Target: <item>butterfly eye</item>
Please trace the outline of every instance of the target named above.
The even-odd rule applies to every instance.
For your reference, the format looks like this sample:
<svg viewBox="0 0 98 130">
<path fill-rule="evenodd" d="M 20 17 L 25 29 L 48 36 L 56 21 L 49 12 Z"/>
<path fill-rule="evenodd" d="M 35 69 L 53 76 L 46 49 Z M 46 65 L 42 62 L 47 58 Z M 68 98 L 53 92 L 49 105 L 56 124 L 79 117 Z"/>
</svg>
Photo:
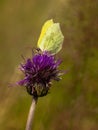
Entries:
<svg viewBox="0 0 98 130">
<path fill-rule="evenodd" d="M 40 48 L 36 48 L 36 49 L 37 52 L 41 52 L 41 49 Z"/>
</svg>

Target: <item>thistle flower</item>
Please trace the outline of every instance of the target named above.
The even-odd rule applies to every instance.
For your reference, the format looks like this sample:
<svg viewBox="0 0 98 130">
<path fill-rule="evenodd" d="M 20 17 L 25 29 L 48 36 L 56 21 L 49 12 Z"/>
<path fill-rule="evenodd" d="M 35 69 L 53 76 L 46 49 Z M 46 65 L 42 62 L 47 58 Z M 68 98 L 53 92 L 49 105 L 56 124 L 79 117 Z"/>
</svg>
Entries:
<svg viewBox="0 0 98 130">
<path fill-rule="evenodd" d="M 21 64 L 20 68 L 21 70 L 24 74 L 24 79 L 18 82 L 18 84 L 26 87 L 27 91 L 29 94 L 34 96 L 35 97 L 40 97 L 45 96 L 48 92 L 51 86 L 51 81 L 54 80 L 59 81 L 60 79 L 60 75 L 62 75 L 61 71 L 58 68 L 61 62 L 61 60 L 56 60 L 55 58 L 55 54 L 60 51 L 62 47 L 62 43 L 64 38 L 62 33 L 60 29 L 59 23 L 54 23 L 53 20 L 48 20 L 44 25 L 42 29 L 41 34 L 38 41 L 38 49 L 35 49 L 38 51 L 31 57 L 33 58 L 29 58 L 24 62 L 26 63 Z"/>
<path fill-rule="evenodd" d="M 56 60 L 54 56 L 49 53 L 45 51 L 46 52 L 39 52 L 38 50 L 37 54 L 34 54 L 31 59 L 29 57 L 23 65 L 22 63 L 20 68 L 24 74 L 24 79 L 19 82 L 18 81 L 19 85 L 22 85 L 26 87 L 29 94 L 35 96 L 33 97 L 38 97 L 43 96 L 47 94 L 49 89 L 51 85 L 51 80 L 56 80 L 56 81 L 60 80 L 60 75 L 62 74 L 60 70 L 58 70 L 58 68 L 61 62 L 60 60 Z"/>
</svg>

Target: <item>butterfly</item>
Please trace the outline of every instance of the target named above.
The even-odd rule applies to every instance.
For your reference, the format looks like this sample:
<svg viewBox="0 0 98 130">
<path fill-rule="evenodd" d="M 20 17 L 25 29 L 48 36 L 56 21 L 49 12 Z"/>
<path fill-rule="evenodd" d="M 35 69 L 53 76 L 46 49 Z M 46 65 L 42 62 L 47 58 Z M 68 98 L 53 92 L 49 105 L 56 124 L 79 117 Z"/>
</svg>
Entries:
<svg viewBox="0 0 98 130">
<path fill-rule="evenodd" d="M 47 21 L 46 21 L 42 28 L 40 36 L 38 40 L 37 47 L 38 45 L 38 49 L 39 48 L 43 51 L 48 51 L 52 54 L 56 54 L 57 53 L 62 49 L 62 45 L 64 40 L 64 37 L 62 33 L 60 28 L 60 24 L 58 23 L 54 23 L 52 19 Z"/>
</svg>

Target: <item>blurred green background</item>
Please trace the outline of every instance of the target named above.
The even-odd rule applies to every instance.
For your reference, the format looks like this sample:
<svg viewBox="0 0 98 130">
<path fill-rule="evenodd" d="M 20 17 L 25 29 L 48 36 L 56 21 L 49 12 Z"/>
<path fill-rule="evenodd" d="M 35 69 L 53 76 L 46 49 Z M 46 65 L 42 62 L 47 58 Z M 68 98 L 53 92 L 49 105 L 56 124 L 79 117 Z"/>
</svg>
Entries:
<svg viewBox="0 0 98 130">
<path fill-rule="evenodd" d="M 0 130 L 24 130 L 31 101 L 31 96 L 28 95 L 24 88 L 20 87 L 9 87 L 9 82 L 13 83 L 20 78 L 19 74 L 16 69 L 22 60 L 21 54 L 25 56 L 31 55 L 31 48 L 36 46 L 37 40 L 39 36 L 41 28 L 44 22 L 49 19 L 53 18 L 55 22 L 60 22 L 62 30 L 65 38 L 62 51 L 57 56 L 63 60 L 63 62 L 60 69 L 68 70 L 67 74 L 63 76 L 61 82 L 54 82 L 53 86 L 50 93 L 45 97 L 39 99 L 36 109 L 34 119 L 33 130 L 98 130 L 98 0 L 41 0 L 0 0 Z"/>
</svg>

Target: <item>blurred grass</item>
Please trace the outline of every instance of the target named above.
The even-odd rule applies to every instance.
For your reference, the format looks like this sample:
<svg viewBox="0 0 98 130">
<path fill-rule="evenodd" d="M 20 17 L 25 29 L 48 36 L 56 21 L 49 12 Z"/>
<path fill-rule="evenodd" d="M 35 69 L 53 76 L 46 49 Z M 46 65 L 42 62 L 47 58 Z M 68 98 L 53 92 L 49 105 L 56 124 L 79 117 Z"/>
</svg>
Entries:
<svg viewBox="0 0 98 130">
<path fill-rule="evenodd" d="M 64 34 L 65 38 L 62 51 L 59 53 L 58 57 L 62 58 L 63 62 L 61 68 L 65 70 L 68 69 L 69 71 L 63 78 L 59 83 L 54 83 L 50 93 L 47 97 L 41 98 L 39 100 L 36 108 L 34 124 L 33 126 L 34 130 L 69 130 L 98 130 L 98 80 L 98 44 L 98 39 L 97 35 L 98 29 L 98 1 L 86 0 L 73 0 L 52 0 L 48 1 L 42 0 L 31 0 L 25 1 L 19 0 L 15 1 L 11 0 L 0 0 L 0 62 L 0 99 L 0 130 L 24 130 L 27 116 L 31 102 L 31 97 L 27 94 L 23 88 L 19 87 L 8 87 L 9 83 L 13 77 L 13 74 L 17 66 L 21 61 L 20 55 L 22 54 L 26 56 L 27 54 L 30 55 L 31 48 L 36 46 L 37 40 L 39 36 L 41 28 L 44 22 L 48 19 L 53 18 L 55 22 L 60 22 L 63 34 Z"/>
</svg>

